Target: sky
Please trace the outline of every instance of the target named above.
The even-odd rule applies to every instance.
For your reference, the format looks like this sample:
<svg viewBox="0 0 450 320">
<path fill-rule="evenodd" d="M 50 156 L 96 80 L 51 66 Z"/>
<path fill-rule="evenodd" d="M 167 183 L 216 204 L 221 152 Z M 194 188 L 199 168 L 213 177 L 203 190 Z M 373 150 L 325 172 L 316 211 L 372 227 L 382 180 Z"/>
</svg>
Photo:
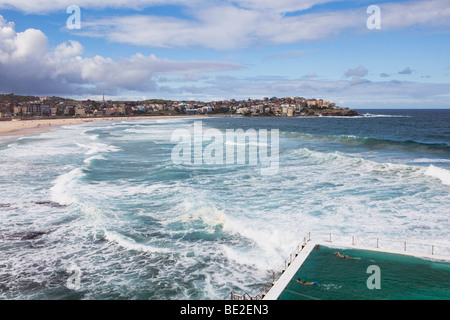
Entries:
<svg viewBox="0 0 450 320">
<path fill-rule="evenodd" d="M 128 100 L 159 99 L 209 101 L 273 97 L 303 97 L 331 100 L 344 108 L 450 108 L 450 0 L 381 0 L 376 2 L 371 0 L 342 1 L 338 0 L 153 0 L 0 0 L 0 92 L 41 96 L 60 96 L 78 99 L 95 99 Z M 71 6 L 78 6 L 79 12 L 73 11 Z"/>
</svg>

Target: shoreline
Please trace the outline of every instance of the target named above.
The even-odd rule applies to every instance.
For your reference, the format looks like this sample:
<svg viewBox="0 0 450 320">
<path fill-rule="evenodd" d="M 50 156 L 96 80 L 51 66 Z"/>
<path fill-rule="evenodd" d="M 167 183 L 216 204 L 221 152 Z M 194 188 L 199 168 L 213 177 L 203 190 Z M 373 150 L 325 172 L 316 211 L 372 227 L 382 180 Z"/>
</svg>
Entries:
<svg viewBox="0 0 450 320">
<path fill-rule="evenodd" d="M 57 119 L 35 119 L 23 120 L 1 121 L 0 124 L 0 137 L 7 137 L 14 136 L 29 135 L 48 131 L 52 129 L 66 125 L 78 125 L 96 122 L 142 120 L 168 119 L 173 118 L 194 118 L 203 117 L 201 118 L 213 117 L 210 115 L 195 115 L 191 116 L 185 115 L 176 115 L 174 116 L 148 116 L 126 117 L 113 117 L 91 118 L 79 118 Z"/>
<path fill-rule="evenodd" d="M 29 135 L 45 132 L 64 125 L 78 125 L 96 122 L 105 122 L 141 120 L 169 119 L 184 118 L 202 118 L 225 117 L 230 117 L 233 115 L 222 114 L 210 115 L 161 115 L 139 116 L 106 117 L 78 118 L 51 118 L 47 119 L 39 118 L 33 118 L 24 120 L 16 119 L 8 121 L 0 121 L 0 137 L 5 137 Z M 320 117 L 327 118 L 352 118 L 365 117 L 363 116 L 338 116 L 336 115 L 332 116 L 326 115 L 328 116 L 296 116 L 291 118 L 316 118 Z"/>
</svg>

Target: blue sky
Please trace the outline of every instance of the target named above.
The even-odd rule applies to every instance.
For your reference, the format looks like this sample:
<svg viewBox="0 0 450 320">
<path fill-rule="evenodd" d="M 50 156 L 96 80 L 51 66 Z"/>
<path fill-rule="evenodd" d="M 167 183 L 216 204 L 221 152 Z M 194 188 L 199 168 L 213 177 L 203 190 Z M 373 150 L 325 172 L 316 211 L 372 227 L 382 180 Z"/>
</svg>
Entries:
<svg viewBox="0 0 450 320">
<path fill-rule="evenodd" d="M 46 96 L 54 95 L 85 99 L 100 99 L 103 93 L 110 99 L 137 99 L 160 98 L 180 100 L 212 100 L 294 96 L 329 99 L 342 106 L 354 108 L 450 108 L 450 0 L 415 1 L 397 1 L 281 0 L 277 1 L 261 0 L 133 0 L 129 1 L 121 0 L 48 0 L 34 1 L 0 0 L 0 92 Z M 66 12 L 68 5 L 79 5 L 81 12 L 81 30 L 69 30 L 65 24 L 69 16 Z M 368 30 L 366 23 L 370 15 L 366 10 L 371 4 L 380 7 L 381 30 Z"/>
</svg>

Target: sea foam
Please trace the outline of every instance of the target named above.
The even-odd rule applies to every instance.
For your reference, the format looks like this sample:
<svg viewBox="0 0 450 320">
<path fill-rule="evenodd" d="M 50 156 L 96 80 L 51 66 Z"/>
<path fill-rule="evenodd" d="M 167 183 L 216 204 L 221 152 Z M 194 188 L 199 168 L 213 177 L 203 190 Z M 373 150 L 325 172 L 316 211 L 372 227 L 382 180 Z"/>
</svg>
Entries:
<svg viewBox="0 0 450 320">
<path fill-rule="evenodd" d="M 445 185 L 450 185 L 450 171 L 445 169 L 430 165 L 426 171 L 425 174 L 428 176 L 433 177 L 438 179 Z"/>
<path fill-rule="evenodd" d="M 142 244 L 138 243 L 134 240 L 125 236 L 118 234 L 120 233 L 109 231 L 105 231 L 104 233 L 107 240 L 115 243 L 121 247 L 127 250 L 131 250 L 144 252 L 151 253 L 164 253 L 171 252 L 167 249 L 154 247 L 146 244 Z"/>
<path fill-rule="evenodd" d="M 77 189 L 76 185 L 78 180 L 79 179 L 84 176 L 83 172 L 79 167 L 73 170 L 60 176 L 54 181 L 54 185 L 50 188 L 52 202 L 53 201 L 62 205 L 70 205 L 79 200 L 73 195 L 72 196 L 73 190 Z"/>
</svg>

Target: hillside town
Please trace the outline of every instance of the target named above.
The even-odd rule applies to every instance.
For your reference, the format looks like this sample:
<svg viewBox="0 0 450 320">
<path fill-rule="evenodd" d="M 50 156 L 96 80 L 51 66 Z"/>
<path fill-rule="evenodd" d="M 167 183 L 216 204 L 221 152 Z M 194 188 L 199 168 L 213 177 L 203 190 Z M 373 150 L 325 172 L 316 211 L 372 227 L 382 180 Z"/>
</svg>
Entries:
<svg viewBox="0 0 450 320">
<path fill-rule="evenodd" d="M 260 116 L 295 117 L 300 116 L 358 116 L 357 112 L 351 109 L 338 107 L 331 101 L 319 99 L 308 99 L 301 97 L 251 99 L 240 101 L 234 99 L 221 101 L 204 102 L 192 101 L 151 100 L 139 101 L 106 101 L 104 98 L 100 101 L 89 100 L 79 101 L 57 97 L 43 97 L 23 96 L 11 94 L 1 94 L 0 99 L 0 119 L 5 120 L 16 118 L 73 117 L 109 117 L 157 115 L 215 115 Z"/>
</svg>

